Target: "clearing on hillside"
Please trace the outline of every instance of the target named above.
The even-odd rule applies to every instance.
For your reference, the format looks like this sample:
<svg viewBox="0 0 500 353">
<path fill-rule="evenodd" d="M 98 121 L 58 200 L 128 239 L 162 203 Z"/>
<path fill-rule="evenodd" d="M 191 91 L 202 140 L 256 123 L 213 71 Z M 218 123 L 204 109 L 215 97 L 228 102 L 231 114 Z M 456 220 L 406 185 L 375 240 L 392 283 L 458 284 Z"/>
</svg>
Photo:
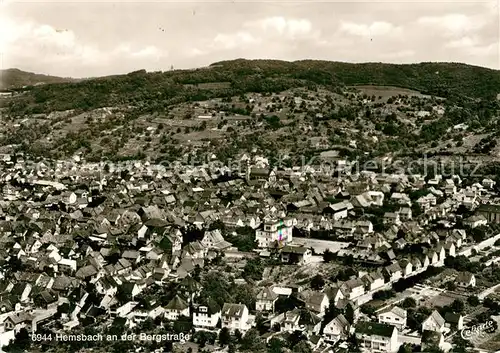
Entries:
<svg viewBox="0 0 500 353">
<path fill-rule="evenodd" d="M 431 96 L 421 94 L 420 92 L 413 90 L 399 87 L 389 86 L 365 85 L 358 86 L 350 86 L 350 88 L 356 89 L 369 96 L 375 95 L 377 97 L 381 96 L 383 98 L 387 98 L 392 96 L 403 95 L 414 96 L 422 98 L 430 97 Z"/>
</svg>

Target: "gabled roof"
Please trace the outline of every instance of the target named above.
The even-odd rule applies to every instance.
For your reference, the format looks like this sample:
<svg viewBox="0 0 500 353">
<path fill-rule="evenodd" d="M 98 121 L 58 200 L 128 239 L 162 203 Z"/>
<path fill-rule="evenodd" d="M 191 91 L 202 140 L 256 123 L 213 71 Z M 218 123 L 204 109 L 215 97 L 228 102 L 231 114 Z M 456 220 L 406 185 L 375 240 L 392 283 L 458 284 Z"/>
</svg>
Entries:
<svg viewBox="0 0 500 353">
<path fill-rule="evenodd" d="M 198 304 L 195 305 L 195 310 L 202 306 L 206 307 L 208 310 L 208 314 L 211 315 L 215 314 L 221 311 L 221 307 L 220 306 L 214 299 L 210 298 L 205 298 L 200 300 Z"/>
<path fill-rule="evenodd" d="M 272 301 L 278 298 L 278 294 L 277 294 L 269 287 L 265 287 L 258 293 L 256 299 L 259 300 L 270 300 Z"/>
<path fill-rule="evenodd" d="M 299 324 L 302 325 L 313 325 L 313 326 L 321 322 L 323 320 L 311 311 L 307 309 L 301 309 L 300 312 Z"/>
<path fill-rule="evenodd" d="M 360 334 L 365 335 L 374 336 L 391 337 L 395 329 L 395 326 L 385 324 L 365 321 L 361 321 L 356 324 L 355 329 L 356 334 Z"/>
<path fill-rule="evenodd" d="M 462 283 L 469 283 L 472 279 L 474 275 L 472 273 L 468 272 L 463 272 L 459 273 L 456 279 L 457 282 Z"/>
<path fill-rule="evenodd" d="M 431 319 L 436 322 L 438 326 L 442 326 L 445 324 L 445 320 L 444 319 L 439 313 L 437 310 L 434 310 L 426 320 L 426 321 L 430 319 Z"/>
<path fill-rule="evenodd" d="M 364 285 L 363 281 L 361 279 L 357 278 L 353 279 L 351 279 L 343 283 L 342 288 L 345 288 L 351 290 L 358 287 L 363 287 Z"/>
<path fill-rule="evenodd" d="M 286 246 L 282 248 L 282 253 L 288 253 L 299 254 L 303 254 L 307 252 L 308 248 L 300 246 Z"/>
<path fill-rule="evenodd" d="M 14 324 L 18 324 L 24 322 L 32 321 L 34 316 L 27 312 L 18 312 L 13 314 L 8 317 Z"/>
<path fill-rule="evenodd" d="M 392 313 L 402 318 L 406 318 L 407 316 L 407 311 L 397 306 L 395 306 L 390 309 L 386 310 L 385 310 L 379 313 L 378 315 L 381 315 L 387 313 Z"/>
<path fill-rule="evenodd" d="M 174 310 L 181 311 L 187 309 L 189 306 L 187 302 L 178 295 L 176 295 L 165 307 L 165 309 L 170 310 Z"/>
<path fill-rule="evenodd" d="M 329 326 L 334 325 L 341 328 L 342 329 L 347 331 L 347 329 L 350 325 L 349 323 L 343 314 L 340 314 L 334 318 L 330 323 L 328 323 Z"/>
<path fill-rule="evenodd" d="M 462 315 L 460 314 L 450 312 L 446 312 L 444 318 L 447 323 L 458 324 L 460 320 L 462 317 Z"/>
<path fill-rule="evenodd" d="M 76 273 L 76 277 L 84 279 L 85 278 L 91 277 L 97 274 L 98 272 L 95 267 L 91 265 L 87 265 L 79 269 Z"/>
<path fill-rule="evenodd" d="M 385 268 L 389 274 L 393 274 L 399 272 L 403 271 L 402 270 L 400 266 L 397 262 L 393 263 L 394 264 L 389 265 Z"/>
<path fill-rule="evenodd" d="M 246 307 L 244 304 L 225 303 L 222 310 L 222 315 L 225 316 L 237 318 L 241 318 Z"/>
</svg>

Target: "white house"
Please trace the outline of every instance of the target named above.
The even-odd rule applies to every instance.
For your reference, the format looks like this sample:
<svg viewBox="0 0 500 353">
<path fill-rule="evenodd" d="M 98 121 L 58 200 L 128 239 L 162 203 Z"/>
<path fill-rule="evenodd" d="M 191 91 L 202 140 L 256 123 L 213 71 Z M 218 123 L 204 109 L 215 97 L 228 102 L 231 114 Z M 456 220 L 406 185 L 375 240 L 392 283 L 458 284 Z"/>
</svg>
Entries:
<svg viewBox="0 0 500 353">
<path fill-rule="evenodd" d="M 447 256 L 455 257 L 456 253 L 456 248 L 455 243 L 451 240 L 450 240 L 446 242 L 444 246 L 445 250 Z"/>
<path fill-rule="evenodd" d="M 134 308 L 138 305 L 138 302 L 134 301 L 130 301 L 115 309 L 112 309 L 110 312 L 118 317 L 124 318 L 129 314 L 131 313 Z"/>
<path fill-rule="evenodd" d="M 261 228 L 256 230 L 256 240 L 258 247 L 263 248 L 271 247 L 275 245 L 284 245 L 290 243 L 292 240 L 292 235 L 293 223 L 291 219 L 287 219 L 283 220 L 277 220 L 265 222 Z"/>
<path fill-rule="evenodd" d="M 402 269 L 402 273 L 404 278 L 407 278 L 413 275 L 413 265 L 411 261 L 404 259 L 402 260 L 401 260 L 399 264 Z"/>
<path fill-rule="evenodd" d="M 422 331 L 431 331 L 440 333 L 444 332 L 445 328 L 445 321 L 443 317 L 441 316 L 437 310 L 434 310 L 431 314 L 427 319 L 423 321 L 422 326 Z"/>
<path fill-rule="evenodd" d="M 323 331 L 324 338 L 326 342 L 334 343 L 345 337 L 349 334 L 350 325 L 346 318 L 341 314 L 340 314 L 328 323 L 326 325 Z"/>
<path fill-rule="evenodd" d="M 396 306 L 392 308 L 384 311 L 378 314 L 378 322 L 381 323 L 395 326 L 398 330 L 402 330 L 406 327 L 407 319 L 407 311 L 399 307 Z"/>
<path fill-rule="evenodd" d="M 365 350 L 371 352 L 397 352 L 398 348 L 398 331 L 394 326 L 373 322 L 359 321 L 355 327 L 355 335 L 362 350 Z"/>
<path fill-rule="evenodd" d="M 193 307 L 193 325 L 195 328 L 214 329 L 218 322 L 221 317 L 221 309 L 219 305 L 213 299 L 209 298 L 204 304 L 195 304 Z"/>
<path fill-rule="evenodd" d="M 456 281 L 457 285 L 461 287 L 475 287 L 476 285 L 476 280 L 474 274 L 467 272 L 462 272 L 457 276 Z"/>
<path fill-rule="evenodd" d="M 365 292 L 364 288 L 364 284 L 362 280 L 358 278 L 354 279 L 352 279 L 345 282 L 341 285 L 341 289 L 345 295 L 348 299 L 354 299 L 364 294 Z"/>
<path fill-rule="evenodd" d="M 261 290 L 257 295 L 256 300 L 256 310 L 259 311 L 263 311 L 274 312 L 274 305 L 278 298 L 278 296 L 270 287 L 266 287 Z"/>
<path fill-rule="evenodd" d="M 320 316 L 324 315 L 329 306 L 329 300 L 328 296 L 324 293 L 320 292 L 315 292 L 309 296 L 305 302 L 306 306 L 306 308 L 314 312 Z"/>
<path fill-rule="evenodd" d="M 295 309 L 278 315 L 271 319 L 271 326 L 280 325 L 280 331 L 285 332 L 304 331 L 309 334 L 313 334 L 317 335 L 319 333 L 321 325 L 321 318 L 312 312 L 306 309 Z"/>
<path fill-rule="evenodd" d="M 187 302 L 182 298 L 178 294 L 165 306 L 165 318 L 174 321 L 178 319 L 182 316 L 189 317 L 190 313 L 189 306 Z"/>
<path fill-rule="evenodd" d="M 286 246 L 282 249 L 281 254 L 281 261 L 285 263 L 300 264 L 305 264 L 310 262 L 312 255 L 312 251 L 308 248 L 300 246 Z"/>
<path fill-rule="evenodd" d="M 375 271 L 374 272 L 366 274 L 361 278 L 364 283 L 365 283 L 365 287 L 367 291 L 372 291 L 382 287 L 385 283 L 383 276 L 379 273 Z"/>
<path fill-rule="evenodd" d="M 333 214 L 333 219 L 336 221 L 345 218 L 347 218 L 348 214 L 348 204 L 344 202 L 340 202 L 340 203 L 331 204 L 327 207 L 332 210 L 331 211 Z"/>
<path fill-rule="evenodd" d="M 383 217 L 383 223 L 387 225 L 396 224 L 396 225 L 400 225 L 401 223 L 401 221 L 399 213 L 391 212 L 386 212 Z"/>
<path fill-rule="evenodd" d="M 390 282 L 394 282 L 400 279 L 403 275 L 403 271 L 400 266 L 397 262 L 395 262 L 390 265 L 389 265 L 384 268 L 385 272 L 387 275 Z"/>
<path fill-rule="evenodd" d="M 222 327 L 225 327 L 232 331 L 238 330 L 242 332 L 247 331 L 248 327 L 249 312 L 247 306 L 243 304 L 225 303 L 222 310 L 221 317 Z"/>
</svg>

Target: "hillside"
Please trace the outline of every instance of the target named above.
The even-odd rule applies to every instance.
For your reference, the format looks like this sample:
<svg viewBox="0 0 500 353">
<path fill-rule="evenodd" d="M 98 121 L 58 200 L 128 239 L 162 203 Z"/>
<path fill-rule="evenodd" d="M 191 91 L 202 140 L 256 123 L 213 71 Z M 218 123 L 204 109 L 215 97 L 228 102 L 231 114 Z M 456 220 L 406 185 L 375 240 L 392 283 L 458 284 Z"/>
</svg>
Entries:
<svg viewBox="0 0 500 353">
<path fill-rule="evenodd" d="M 397 154 L 405 158 L 417 158 L 423 154 L 438 156 L 479 156 L 496 160 L 500 159 L 500 133 L 499 102 L 496 97 L 500 90 L 500 71 L 460 64 L 430 63 L 399 65 L 372 63 L 360 64 L 314 61 L 289 62 L 266 60 L 240 60 L 217 62 L 203 69 L 148 73 L 143 70 L 124 75 L 111 76 L 74 82 L 35 86 L 15 91 L 13 96 L 2 99 L 4 122 L 0 129 L 0 149 L 24 151 L 46 157 L 66 157 L 78 152 L 95 161 L 146 158 L 156 161 L 171 161 L 189 155 L 204 158 L 215 154 L 220 160 L 230 160 L 243 153 L 257 153 L 276 159 L 285 156 L 288 164 L 298 163 L 302 157 L 310 158 L 331 150 L 357 159 Z"/>
<path fill-rule="evenodd" d="M 237 59 L 239 60 L 217 62 L 210 66 L 218 69 L 247 74 L 260 70 L 264 75 L 273 73 L 294 76 L 322 84 L 341 82 L 346 85 L 378 85 L 395 86 L 418 90 L 423 93 L 448 97 L 454 94 L 472 97 L 493 97 L 499 92 L 500 76 L 500 71 L 458 63 L 430 63 L 408 64 L 362 63 L 355 64 L 351 63 L 310 60 L 291 62 L 264 60 L 251 60 Z"/>
<path fill-rule="evenodd" d="M 72 82 L 77 80 L 70 78 L 65 78 L 40 74 L 33 73 L 24 71 L 18 69 L 12 68 L 13 69 L 0 70 L 0 89 L 7 89 L 18 88 L 26 86 L 30 86 L 40 84 L 48 84 L 57 83 Z"/>
<path fill-rule="evenodd" d="M 112 76 L 77 82 L 32 87 L 9 108 L 12 114 L 44 113 L 72 109 L 88 110 L 106 106 L 127 105 L 138 105 L 146 110 L 156 111 L 169 105 L 185 101 L 197 101 L 217 97 L 235 96 L 250 92 L 277 92 L 296 87 L 325 87 L 331 90 L 337 90 L 347 85 L 379 85 L 396 86 L 416 90 L 426 94 L 454 99 L 473 98 L 481 98 L 494 99 L 500 91 L 500 71 L 462 64 L 448 63 L 427 63 L 404 65 L 374 63 L 358 64 L 307 60 L 291 62 L 268 60 L 239 60 L 217 62 L 203 69 L 147 73 L 143 70 L 124 75 Z"/>
</svg>

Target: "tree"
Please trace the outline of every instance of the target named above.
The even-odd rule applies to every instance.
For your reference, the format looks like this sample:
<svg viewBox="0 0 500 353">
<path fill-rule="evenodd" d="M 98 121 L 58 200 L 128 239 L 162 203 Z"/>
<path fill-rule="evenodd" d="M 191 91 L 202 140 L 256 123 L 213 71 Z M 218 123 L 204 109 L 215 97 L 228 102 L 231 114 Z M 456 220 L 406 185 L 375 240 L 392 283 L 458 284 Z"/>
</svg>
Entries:
<svg viewBox="0 0 500 353">
<path fill-rule="evenodd" d="M 467 299 L 468 304 L 470 304 L 472 306 L 476 306 L 480 304 L 480 301 L 478 297 L 474 295 L 473 296 L 469 296 Z"/>
<path fill-rule="evenodd" d="M 174 322 L 173 327 L 172 327 L 175 333 L 180 333 L 187 332 L 191 330 L 193 326 L 192 320 L 188 320 L 190 318 L 180 317 Z M 143 332 L 145 331 L 140 331 Z"/>
<path fill-rule="evenodd" d="M 451 308 L 454 312 L 461 313 L 464 311 L 465 307 L 464 303 L 463 301 L 459 299 L 456 299 L 452 302 L 451 307 Z"/>
<path fill-rule="evenodd" d="M 232 296 L 234 300 L 232 301 L 246 305 L 249 309 L 253 309 L 255 307 L 256 297 L 254 289 L 254 287 L 249 284 L 244 284 L 240 285 L 237 285 L 233 287 L 233 291 Z"/>
<path fill-rule="evenodd" d="M 318 274 L 314 276 L 311 281 L 311 288 L 316 290 L 320 290 L 324 287 L 325 283 L 325 281 L 323 277 L 319 274 Z"/>
<path fill-rule="evenodd" d="M 414 298 L 410 297 L 406 297 L 402 303 L 402 307 L 406 309 L 411 308 L 417 307 L 416 306 L 417 304 Z"/>
<path fill-rule="evenodd" d="M 297 306 L 295 301 L 290 297 L 280 296 L 275 303 L 275 311 L 278 313 L 282 313 L 295 309 Z"/>
<path fill-rule="evenodd" d="M 376 292 L 373 295 L 373 299 L 382 300 L 386 300 L 391 298 L 395 296 L 395 294 L 394 290 L 390 289 L 388 290 L 384 290 Z"/>
<path fill-rule="evenodd" d="M 15 335 L 15 339 L 7 346 L 1 347 L 7 352 L 28 352 L 31 345 L 31 338 L 29 333 L 25 328 L 21 328 L 19 332 Z"/>
<path fill-rule="evenodd" d="M 274 337 L 270 339 L 269 344 L 268 353 L 282 353 L 285 345 L 283 341 L 281 339 Z"/>
<path fill-rule="evenodd" d="M 361 352 L 359 343 L 355 335 L 353 334 L 349 336 L 347 340 L 349 349 L 348 350 L 349 353 L 354 352 L 354 353 L 358 353 Z"/>
<path fill-rule="evenodd" d="M 113 343 L 113 352 L 117 353 L 128 352 L 132 350 L 134 350 L 134 342 L 126 340 L 118 340 Z"/>
<path fill-rule="evenodd" d="M 411 345 L 410 345 L 406 343 L 402 345 L 401 345 L 398 351 L 398 353 L 412 353 L 413 351 Z"/>
<path fill-rule="evenodd" d="M 243 270 L 243 276 L 244 278 L 248 278 L 254 280 L 261 280 L 263 275 L 264 267 L 261 259 L 257 257 L 258 258 L 249 259 L 245 265 L 244 269 Z"/>
<path fill-rule="evenodd" d="M 248 330 L 244 336 L 241 341 L 241 348 L 242 350 L 255 352 L 260 350 L 263 349 L 264 343 L 262 339 L 260 338 L 259 333 L 255 328 L 250 328 L 252 329 Z"/>
<path fill-rule="evenodd" d="M 240 330 L 238 329 L 236 329 L 234 333 L 234 337 L 236 341 L 236 343 L 240 343 L 242 339 L 242 334 Z"/>
<path fill-rule="evenodd" d="M 324 318 L 322 322 L 322 329 L 332 320 L 340 314 L 342 313 L 342 311 L 336 307 L 334 301 L 331 301 L 325 313 Z"/>
<path fill-rule="evenodd" d="M 468 352 L 468 348 L 472 346 L 471 342 L 470 341 L 465 339 L 460 335 L 455 335 L 453 338 L 453 353 L 466 353 Z"/>
<path fill-rule="evenodd" d="M 218 340 L 219 338 L 219 344 L 222 346 L 224 346 L 230 343 L 231 339 L 231 335 L 229 329 L 226 327 L 225 327 L 220 330 Z"/>
<path fill-rule="evenodd" d="M 328 263 L 334 260 L 335 260 L 336 257 L 335 254 L 328 249 L 326 249 L 323 253 L 323 261 L 326 263 Z"/>
<path fill-rule="evenodd" d="M 197 264 L 196 264 L 194 269 L 193 270 L 192 277 L 195 281 L 199 282 L 201 278 L 201 276 L 200 278 L 202 270 L 201 267 Z"/>
<path fill-rule="evenodd" d="M 265 323 L 266 323 L 266 319 L 263 317 L 262 313 L 258 313 L 256 316 L 255 321 L 255 326 L 261 335 L 266 333 L 267 331 L 268 333 L 268 328 Z"/>
<path fill-rule="evenodd" d="M 309 344 L 305 339 L 294 346 L 292 350 L 293 353 L 312 353 L 312 349 Z"/>
<path fill-rule="evenodd" d="M 345 316 L 346 320 L 352 325 L 354 322 L 354 310 L 350 303 L 346 307 Z"/>
</svg>

